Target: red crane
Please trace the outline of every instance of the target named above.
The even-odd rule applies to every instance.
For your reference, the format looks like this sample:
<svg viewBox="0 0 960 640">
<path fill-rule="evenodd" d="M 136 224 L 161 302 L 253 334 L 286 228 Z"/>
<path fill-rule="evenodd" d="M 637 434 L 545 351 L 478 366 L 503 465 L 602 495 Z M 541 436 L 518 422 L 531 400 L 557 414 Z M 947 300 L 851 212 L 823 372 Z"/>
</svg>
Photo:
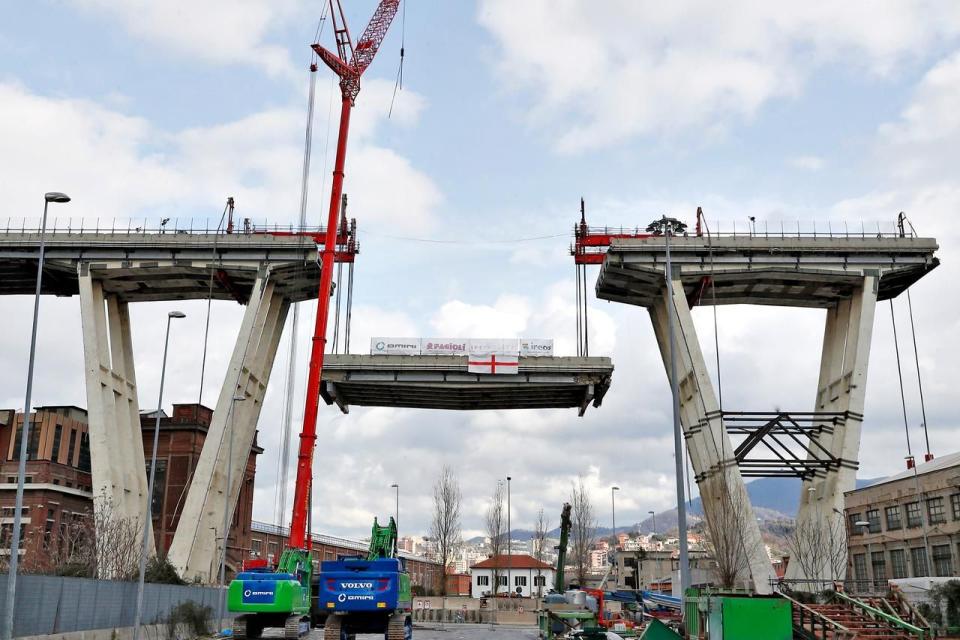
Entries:
<svg viewBox="0 0 960 640">
<path fill-rule="evenodd" d="M 316 424 L 319 405 L 319 393 L 325 350 L 339 207 L 342 192 L 346 151 L 351 110 L 360 89 L 360 78 L 374 58 L 399 8 L 400 0 L 381 0 L 355 47 L 352 42 L 340 0 L 330 0 L 330 17 L 333 25 L 337 50 L 336 54 L 317 43 L 312 45 L 313 51 L 339 76 L 342 99 L 338 137 L 326 233 L 321 258 L 321 277 L 316 318 L 309 365 L 303 426 L 301 431 L 291 525 L 288 547 L 302 549 L 309 548 L 310 543 L 306 536 L 308 504 L 312 479 L 312 464 L 316 435 Z"/>
</svg>

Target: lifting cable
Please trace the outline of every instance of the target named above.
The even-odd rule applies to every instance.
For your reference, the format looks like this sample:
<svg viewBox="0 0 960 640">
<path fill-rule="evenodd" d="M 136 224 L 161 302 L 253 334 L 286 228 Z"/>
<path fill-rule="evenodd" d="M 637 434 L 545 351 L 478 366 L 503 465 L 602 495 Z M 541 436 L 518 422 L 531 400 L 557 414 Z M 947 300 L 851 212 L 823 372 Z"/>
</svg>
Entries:
<svg viewBox="0 0 960 640">
<path fill-rule="evenodd" d="M 909 431 L 902 374 L 897 333 L 895 316 L 894 312 L 893 299 L 889 299 L 894 343 L 901 400 L 908 456 L 913 457 Z"/>
<path fill-rule="evenodd" d="M 392 112 L 397 94 L 398 90 L 402 90 L 403 74 L 403 66 L 405 54 L 405 22 L 406 6 L 409 2 L 403 2 L 401 9 L 401 44 L 398 71 L 388 113 L 388 119 L 392 116 Z"/>
<path fill-rule="evenodd" d="M 575 263 L 576 304 L 576 342 L 577 356 L 582 357 L 582 339 L 581 316 L 580 310 L 581 306 L 581 288 L 579 272 L 580 272 L 580 265 Z"/>
<path fill-rule="evenodd" d="M 281 454 L 278 460 L 274 524 L 281 527 L 286 514 L 286 504 L 289 475 L 290 437 L 293 411 L 294 391 L 296 387 L 297 335 L 299 331 L 300 304 L 292 303 L 293 311 L 290 328 L 288 356 L 284 382 L 284 399 L 281 426 Z M 317 60 L 313 52 L 309 67 L 310 74 L 303 160 L 301 178 L 301 187 L 298 227 L 302 233 L 306 224 L 306 217 L 309 187 L 310 163 L 312 155 L 312 137 L 316 84 Z M 315 34 L 315 42 L 319 41 L 326 19 L 326 7 L 324 7 Z M 303 247 L 305 236 L 299 235 L 299 247 Z M 298 263 L 296 270 L 296 275 L 302 274 L 302 265 Z"/>
<path fill-rule="evenodd" d="M 906 290 L 912 336 L 913 346 L 917 371 L 917 377 L 922 417 L 922 424 L 924 432 L 926 451 L 926 461 L 932 460 L 933 456 L 931 451 L 928 430 L 927 418 L 925 412 L 925 406 L 922 385 L 922 380 L 919 361 L 914 319 L 912 308 L 912 303 L 909 289 Z"/>
</svg>

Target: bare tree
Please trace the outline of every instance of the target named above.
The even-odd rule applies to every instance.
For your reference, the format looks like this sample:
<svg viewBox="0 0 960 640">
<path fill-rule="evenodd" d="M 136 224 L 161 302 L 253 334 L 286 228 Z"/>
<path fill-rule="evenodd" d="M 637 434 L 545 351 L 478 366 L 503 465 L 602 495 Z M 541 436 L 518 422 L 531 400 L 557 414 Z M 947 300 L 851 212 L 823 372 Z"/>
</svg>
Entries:
<svg viewBox="0 0 960 640">
<path fill-rule="evenodd" d="M 505 529 L 505 507 L 504 502 L 505 498 L 503 485 L 498 483 L 497 487 L 492 496 L 486 515 L 486 533 L 490 540 L 491 554 L 494 559 L 493 574 L 493 596 L 497 595 L 499 588 L 500 569 L 499 565 L 501 552 L 503 548 Z"/>
<path fill-rule="evenodd" d="M 534 558 L 540 563 L 544 561 L 547 536 L 550 527 L 549 520 L 545 517 L 544 510 L 541 508 L 538 513 L 533 539 L 533 546 Z M 537 598 L 542 597 L 544 585 L 541 584 L 542 580 L 542 573 L 538 563 L 537 574 Z"/>
<path fill-rule="evenodd" d="M 790 562 L 798 565 L 806 578 L 827 583 L 843 580 L 846 572 L 847 554 L 845 522 L 840 514 L 831 517 L 807 519 L 798 522 L 787 538 L 787 544 L 790 555 Z"/>
<path fill-rule="evenodd" d="M 435 542 L 438 558 L 443 569 L 443 574 L 441 584 L 441 594 L 445 599 L 448 587 L 446 578 L 447 566 L 462 545 L 461 524 L 460 520 L 462 496 L 458 480 L 451 466 L 444 466 L 433 488 L 433 516 L 431 526 L 431 538 Z"/>
<path fill-rule="evenodd" d="M 708 499 L 715 503 L 712 509 L 704 509 L 705 519 L 705 541 L 708 552 L 714 559 L 716 566 L 715 572 L 718 586 L 725 588 L 731 588 L 746 580 L 749 575 L 749 560 L 744 544 L 746 536 L 746 520 L 749 515 L 744 493 L 735 489 L 731 492 L 724 472 L 714 477 Z"/>
<path fill-rule="evenodd" d="M 572 522 L 570 543 L 574 565 L 579 585 L 585 587 L 590 564 L 590 553 L 596 543 L 598 524 L 590 497 L 581 476 L 573 486 L 570 501 L 572 507 L 571 522 Z"/>
</svg>

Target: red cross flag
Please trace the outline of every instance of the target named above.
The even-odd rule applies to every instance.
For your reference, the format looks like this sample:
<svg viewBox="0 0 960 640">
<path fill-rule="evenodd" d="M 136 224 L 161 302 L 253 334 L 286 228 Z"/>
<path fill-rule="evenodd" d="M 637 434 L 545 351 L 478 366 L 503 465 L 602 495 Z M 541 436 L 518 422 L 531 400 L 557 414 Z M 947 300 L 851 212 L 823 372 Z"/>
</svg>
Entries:
<svg viewBox="0 0 960 640">
<path fill-rule="evenodd" d="M 486 374 L 519 374 L 519 366 L 518 357 L 514 355 L 510 356 L 493 354 L 470 354 L 468 361 L 468 372 Z"/>
</svg>

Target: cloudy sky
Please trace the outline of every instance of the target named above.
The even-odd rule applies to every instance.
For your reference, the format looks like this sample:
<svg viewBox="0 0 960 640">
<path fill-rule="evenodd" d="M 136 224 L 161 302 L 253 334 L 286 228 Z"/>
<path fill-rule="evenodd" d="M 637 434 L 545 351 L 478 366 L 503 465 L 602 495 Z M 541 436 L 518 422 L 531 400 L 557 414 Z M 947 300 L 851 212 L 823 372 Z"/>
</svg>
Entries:
<svg viewBox="0 0 960 640">
<path fill-rule="evenodd" d="M 692 222 L 698 204 L 722 231 L 755 216 L 759 224 L 890 225 L 905 210 L 920 233 L 940 239 L 943 266 L 915 286 L 913 299 L 927 411 L 935 454 L 956 450 L 960 429 L 951 380 L 958 377 L 957 248 L 960 237 L 960 6 L 953 2 L 839 3 L 686 2 L 493 0 L 451 2 L 411 0 L 363 82 L 351 131 L 346 187 L 363 242 L 356 268 L 353 351 L 365 352 L 370 336 L 553 337 L 562 355 L 574 352 L 574 281 L 567 243 L 583 195 L 591 224 L 644 225 L 663 212 Z M 50 214 L 102 221 L 170 217 L 217 222 L 226 196 L 236 197 L 238 215 L 285 224 L 297 218 L 310 48 L 323 7 L 318 0 L 70 1 L 2 2 L 5 27 L 0 35 L 0 224 L 40 215 L 43 191 L 63 190 L 75 199 Z M 324 407 L 319 426 L 315 531 L 358 536 L 393 509 L 392 482 L 401 484 L 401 520 L 406 533 L 424 533 L 428 525 L 431 484 L 444 463 L 457 469 L 464 491 L 464 528 L 473 533 L 498 478 L 513 476 L 513 523 L 529 527 L 542 506 L 555 521 L 573 479 L 583 475 L 606 523 L 610 485 L 619 484 L 618 521 L 633 522 L 674 505 L 669 390 L 646 311 L 591 300 L 592 354 L 613 356 L 618 371 L 603 407 L 577 419 L 574 411 L 451 413 L 357 408 L 347 417 Z M 814 399 L 823 311 L 728 307 L 720 309 L 718 339 L 727 408 L 810 410 Z M 905 444 L 888 304 L 878 305 L 859 475 L 871 478 L 902 469 Z M 85 403 L 77 299 L 43 300 L 34 404 Z M 2 300 L 0 406 L 22 407 L 31 300 Z M 255 516 L 274 521 L 284 354 L 261 416 Z M 205 304 L 178 304 L 190 316 L 175 328 L 167 403 L 196 400 Z M 331 74 L 321 67 L 318 81 L 309 221 L 320 222 L 328 193 L 336 108 Z M 156 403 L 164 314 L 172 305 L 143 303 L 132 309 L 141 408 Z M 227 302 L 214 303 L 205 404 L 213 405 L 243 309 Z M 896 300 L 914 450 L 923 438 L 904 300 Z M 359 33 L 375 6 L 373 0 L 345 2 L 349 22 Z M 712 314 L 707 307 L 695 312 L 705 350 L 713 357 Z M 406 54 L 404 83 L 388 118 L 403 33 Z"/>
</svg>

